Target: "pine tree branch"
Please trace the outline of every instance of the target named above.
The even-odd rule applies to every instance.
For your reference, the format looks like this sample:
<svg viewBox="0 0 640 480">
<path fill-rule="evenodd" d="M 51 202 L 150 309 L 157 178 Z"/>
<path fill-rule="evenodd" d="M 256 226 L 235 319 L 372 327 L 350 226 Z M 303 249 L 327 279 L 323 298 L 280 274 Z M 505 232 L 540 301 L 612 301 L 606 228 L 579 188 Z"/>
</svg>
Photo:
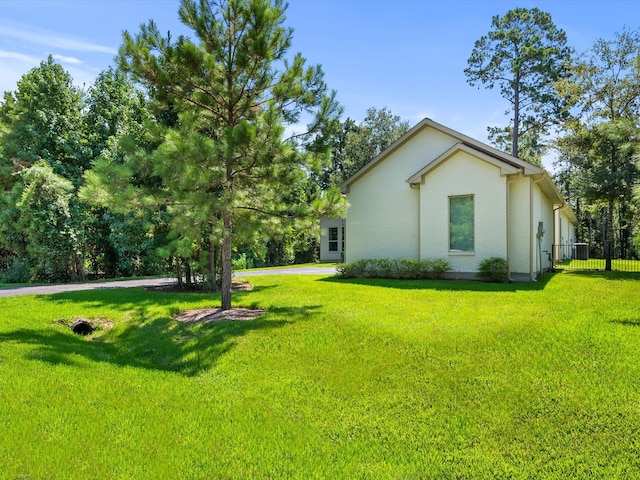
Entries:
<svg viewBox="0 0 640 480">
<path fill-rule="evenodd" d="M 263 214 L 268 216 L 286 219 L 290 219 L 301 218 L 292 214 L 284 214 L 276 212 L 270 212 L 259 208 L 246 206 L 237 206 L 236 209 L 252 211 Z"/>
</svg>

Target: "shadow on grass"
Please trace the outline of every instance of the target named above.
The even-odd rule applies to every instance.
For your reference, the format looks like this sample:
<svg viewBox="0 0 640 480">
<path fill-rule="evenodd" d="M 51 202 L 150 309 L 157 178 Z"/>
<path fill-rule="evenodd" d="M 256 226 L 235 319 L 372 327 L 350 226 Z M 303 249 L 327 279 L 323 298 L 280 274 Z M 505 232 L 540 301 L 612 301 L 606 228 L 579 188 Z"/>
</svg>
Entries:
<svg viewBox="0 0 640 480">
<path fill-rule="evenodd" d="M 202 300 L 202 294 L 173 294 L 141 291 L 139 288 L 96 292 L 75 292 L 49 296 L 51 302 L 75 302 L 91 306 L 103 306 L 132 311 L 131 317 L 111 330 L 97 330 L 94 334 L 84 337 L 74 334 L 69 327 L 54 321 L 49 328 L 31 329 L 22 328 L 0 334 L 0 343 L 30 345 L 26 358 L 56 365 L 71 365 L 82 369 L 83 359 L 99 363 L 172 372 L 187 376 L 193 376 L 209 369 L 238 343 L 238 339 L 251 332 L 274 330 L 296 322 L 308 319 L 320 306 L 305 306 L 286 308 L 272 308 L 265 314 L 252 320 L 203 323 L 182 323 L 169 316 L 158 314 L 155 309 L 159 306 L 170 307 L 178 302 Z"/>
<path fill-rule="evenodd" d="M 640 319 L 615 319 L 610 321 L 612 323 L 618 324 L 620 325 L 636 327 L 640 327 Z"/>
<path fill-rule="evenodd" d="M 210 301 L 212 307 L 220 306 L 220 293 L 186 292 L 166 292 L 136 287 L 131 288 L 111 288 L 77 291 L 46 295 L 40 295 L 36 298 L 49 302 L 70 303 L 82 303 L 84 307 L 91 308 L 107 307 L 121 311 L 133 311 L 153 307 L 170 307 L 177 304 Z M 233 292 L 234 302 L 250 293 L 254 293 L 278 287 L 278 285 L 257 286 L 248 292 Z"/>
<path fill-rule="evenodd" d="M 291 322 L 283 320 L 271 321 L 260 318 L 249 321 L 228 322 L 211 324 L 185 325 L 171 318 L 155 318 L 138 321 L 130 321 L 125 327 L 101 336 L 89 337 L 80 337 L 64 327 L 56 327 L 48 330 L 22 329 L 0 334 L 0 342 L 6 342 L 33 345 L 26 358 L 54 364 L 81 365 L 73 358 L 78 356 L 94 362 L 103 362 L 124 366 L 174 372 L 187 376 L 193 376 L 209 369 L 226 353 L 236 345 L 237 339 L 252 331 L 269 330 L 281 327 Z"/>
<path fill-rule="evenodd" d="M 534 291 L 543 290 L 556 274 L 545 274 L 537 278 L 536 282 L 516 282 L 503 284 L 499 283 L 492 283 L 475 280 L 418 280 L 384 279 L 365 278 L 353 279 L 347 279 L 336 277 L 328 277 L 319 279 L 318 281 L 342 284 L 362 285 L 405 290 L 423 290 L 456 291 L 499 292 Z"/>
</svg>

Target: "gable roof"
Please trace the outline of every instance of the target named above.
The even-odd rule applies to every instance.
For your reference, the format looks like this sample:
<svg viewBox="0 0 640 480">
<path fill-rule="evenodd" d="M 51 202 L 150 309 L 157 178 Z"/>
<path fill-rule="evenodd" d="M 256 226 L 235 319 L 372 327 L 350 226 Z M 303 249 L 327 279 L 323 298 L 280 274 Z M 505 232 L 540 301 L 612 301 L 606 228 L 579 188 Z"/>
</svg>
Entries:
<svg viewBox="0 0 640 480">
<path fill-rule="evenodd" d="M 459 152 L 464 152 L 479 158 L 501 169 L 501 175 L 514 174 L 521 170 L 517 166 L 499 159 L 492 155 L 487 154 L 480 150 L 461 142 L 454 145 L 429 163 L 406 180 L 406 182 L 413 185 L 421 182 L 424 175 Z"/>
<path fill-rule="evenodd" d="M 500 168 L 501 175 L 514 174 L 521 170 L 523 175 L 531 176 L 534 182 L 538 184 L 543 192 L 553 203 L 566 212 L 572 223 L 577 224 L 577 219 L 572 209 L 560 193 L 551 177 L 544 169 L 506 153 L 438 123 L 428 118 L 424 119 L 412 128 L 408 132 L 369 162 L 341 185 L 341 193 L 348 193 L 350 185 L 363 176 L 371 169 L 405 144 L 421 131 L 426 128 L 431 128 L 455 138 L 458 142 L 406 180 L 410 185 L 421 182 L 421 177 L 456 153 L 461 151 L 471 154 Z"/>
<path fill-rule="evenodd" d="M 456 139 L 459 143 L 475 150 L 474 155 L 478 155 L 479 151 L 487 156 L 523 171 L 524 175 L 544 173 L 543 169 L 476 140 L 463 134 L 438 123 L 428 118 L 425 118 L 411 129 L 404 135 L 368 163 L 347 180 L 341 186 L 341 191 L 344 193 L 348 192 L 350 185 L 410 140 L 421 131 L 426 128 L 432 128 L 448 135 Z"/>
</svg>

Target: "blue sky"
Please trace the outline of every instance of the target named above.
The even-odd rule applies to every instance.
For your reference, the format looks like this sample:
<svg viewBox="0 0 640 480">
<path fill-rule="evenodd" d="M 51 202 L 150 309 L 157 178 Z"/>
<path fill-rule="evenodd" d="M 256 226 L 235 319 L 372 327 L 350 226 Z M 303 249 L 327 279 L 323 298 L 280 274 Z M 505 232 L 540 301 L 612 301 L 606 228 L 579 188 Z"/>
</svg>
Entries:
<svg viewBox="0 0 640 480">
<path fill-rule="evenodd" d="M 566 0 L 531 2 L 474 0 L 289 0 L 286 24 L 294 29 L 292 52 L 300 51 L 311 64 L 322 64 L 329 87 L 336 90 L 346 116 L 361 121 L 369 107 L 386 108 L 413 124 L 426 117 L 485 142 L 486 128 L 491 125 L 506 125 L 508 120 L 504 113 L 507 106 L 496 90 L 477 89 L 468 85 L 463 72 L 475 41 L 489 30 L 493 15 L 502 15 L 514 7 L 537 7 L 550 13 L 555 23 L 567 33 L 569 44 L 579 52 L 586 51 L 598 37 L 608 39 L 625 27 L 635 29 L 640 28 L 640 3 L 633 0 L 590 1 Z M 69 71 L 77 84 L 88 86 L 99 72 L 114 64 L 114 57 L 121 42 L 123 29 L 136 34 L 140 24 L 153 17 L 162 32 L 170 30 L 173 35 L 189 33 L 177 18 L 178 0 L 0 0 L 0 92 L 14 89 L 19 78 L 51 54 Z"/>
</svg>

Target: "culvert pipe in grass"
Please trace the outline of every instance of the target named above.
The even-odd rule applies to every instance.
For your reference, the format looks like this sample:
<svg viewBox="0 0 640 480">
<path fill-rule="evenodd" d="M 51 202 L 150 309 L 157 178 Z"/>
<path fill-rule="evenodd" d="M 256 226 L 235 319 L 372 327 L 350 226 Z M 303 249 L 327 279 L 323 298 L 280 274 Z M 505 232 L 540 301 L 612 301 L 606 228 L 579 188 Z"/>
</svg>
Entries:
<svg viewBox="0 0 640 480">
<path fill-rule="evenodd" d="M 71 326 L 72 331 L 77 334 L 85 336 L 93 332 L 94 328 L 89 321 L 83 319 L 79 319 L 74 322 Z"/>
</svg>

